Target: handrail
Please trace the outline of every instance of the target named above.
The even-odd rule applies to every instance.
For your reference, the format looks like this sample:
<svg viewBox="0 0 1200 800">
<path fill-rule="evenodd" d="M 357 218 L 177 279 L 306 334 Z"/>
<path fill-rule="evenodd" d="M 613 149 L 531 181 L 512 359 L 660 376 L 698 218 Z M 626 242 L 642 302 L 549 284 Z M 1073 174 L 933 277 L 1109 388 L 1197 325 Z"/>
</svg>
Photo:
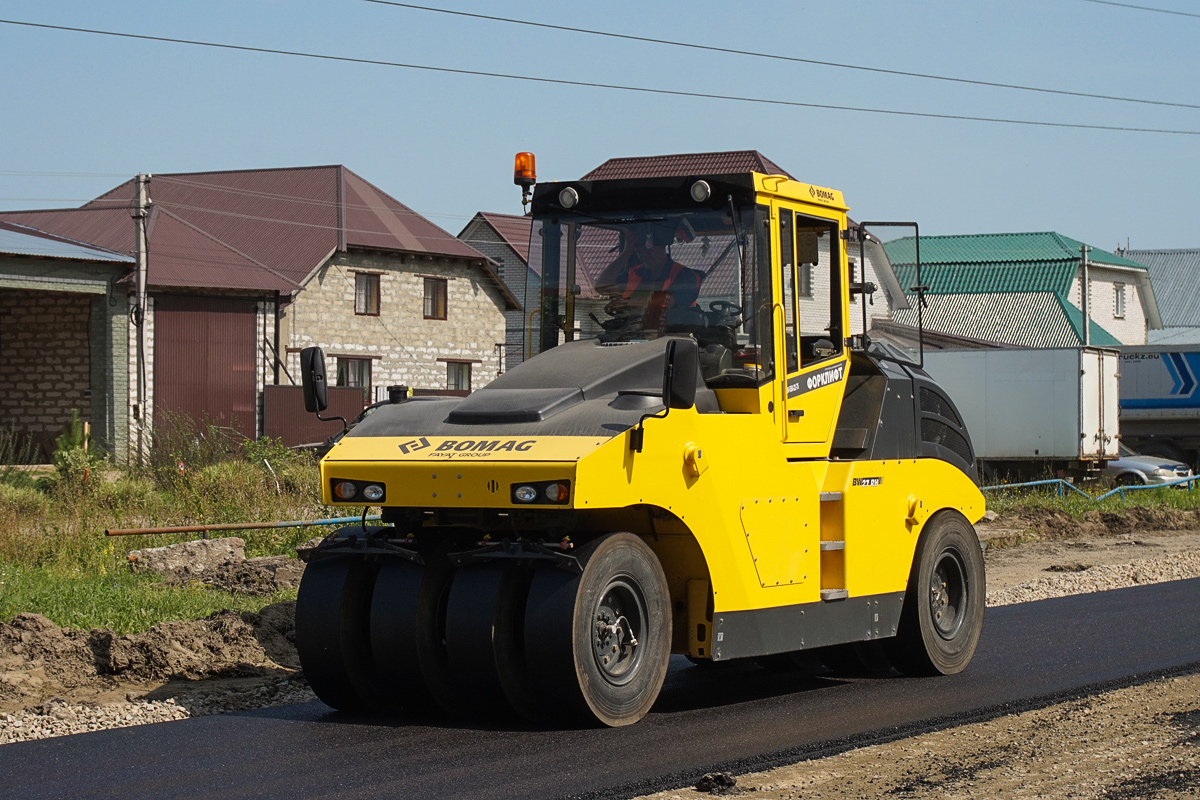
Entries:
<svg viewBox="0 0 1200 800">
<path fill-rule="evenodd" d="M 1162 483 L 1124 486 L 1119 486 L 1099 496 L 1092 495 L 1080 489 L 1068 481 L 1061 479 L 1050 479 L 1011 484 L 1002 484 L 980 487 L 980 491 L 989 491 L 1055 485 L 1059 496 L 1064 496 L 1064 487 L 1073 491 L 1085 498 L 1095 502 L 1099 502 L 1116 494 L 1120 495 L 1122 501 L 1126 500 L 1125 492 L 1152 489 L 1189 484 L 1188 491 L 1195 490 L 1197 480 L 1200 481 L 1200 475 L 1192 477 L 1174 480 Z"/>
</svg>

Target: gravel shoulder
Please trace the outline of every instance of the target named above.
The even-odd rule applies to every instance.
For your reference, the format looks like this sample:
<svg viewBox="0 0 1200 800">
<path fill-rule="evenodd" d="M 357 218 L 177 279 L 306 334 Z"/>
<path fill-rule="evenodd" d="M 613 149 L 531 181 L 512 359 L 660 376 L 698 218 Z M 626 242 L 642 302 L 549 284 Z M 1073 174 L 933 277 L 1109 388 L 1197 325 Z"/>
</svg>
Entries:
<svg viewBox="0 0 1200 800">
<path fill-rule="evenodd" d="M 800 798 L 849 797 L 871 800 L 946 798 L 1045 798 L 1049 800 L 1132 800 L 1200 797 L 1200 674 L 1163 679 L 982 722 L 963 725 L 762 772 L 734 776 L 717 774 L 691 788 L 664 791 L 638 800 L 691 800 L 716 795 L 753 797 L 762 800 L 796 800 Z M 1184 527 L 1186 520 L 1172 519 L 1167 530 L 1129 529 L 1123 520 L 1097 518 L 1076 522 L 1001 519 L 976 526 L 985 548 L 989 606 L 993 606 L 1200 576 L 1200 527 Z"/>
<path fill-rule="evenodd" d="M 257 615 L 221 612 L 203 620 L 164 623 L 142 634 L 117 637 L 110 632 L 65 630 L 36 615 L 22 615 L 0 627 L 0 744 L 94 730 L 315 700 L 298 669 L 294 646 L 293 603 L 270 605 Z M 1080 521 L 1051 513 L 1002 518 L 977 526 L 986 549 L 989 606 L 1200 576 L 1200 514 L 1133 509 L 1124 514 L 1089 515 Z M 776 771 L 763 777 L 740 776 L 734 792 L 758 786 L 757 795 L 765 798 L 811 796 L 822 793 Z M 902 769 L 930 771 L 912 763 L 907 751 L 924 737 L 872 748 L 875 773 L 888 764 L 899 782 Z M 840 783 L 824 783 L 826 793 L 836 785 L 839 794 L 867 797 L 922 797 L 923 786 L 880 781 L 875 790 L 864 784 L 852 792 Z M 1173 679 L 1155 694 L 1178 708 L 1160 712 L 1187 714 L 1199 687 L 1185 679 Z M 842 764 L 852 753 L 786 768 L 859 772 Z M 1013 736 L 1014 744 L 1039 739 L 1044 709 L 1035 713 L 1022 736 Z M 977 786 L 954 789 L 946 782 L 938 795 L 973 796 Z M 981 724 L 1019 726 L 1027 714 Z M 1081 797 L 1172 796 L 1142 795 L 1041 795 Z M 1195 748 L 1172 756 L 1191 755 L 1188 769 L 1195 770 Z M 1152 724 L 1160 736 L 1172 736 L 1162 722 Z M 689 790 L 654 797 L 695 797 Z M 952 748 L 941 751 L 966 764 Z M 826 780 L 806 771 L 809 781 Z M 977 769 L 972 774 L 991 775 L 993 771 Z M 1189 796 L 1200 793 L 1194 782 Z M 929 736 L 957 735 L 947 731 Z"/>
</svg>

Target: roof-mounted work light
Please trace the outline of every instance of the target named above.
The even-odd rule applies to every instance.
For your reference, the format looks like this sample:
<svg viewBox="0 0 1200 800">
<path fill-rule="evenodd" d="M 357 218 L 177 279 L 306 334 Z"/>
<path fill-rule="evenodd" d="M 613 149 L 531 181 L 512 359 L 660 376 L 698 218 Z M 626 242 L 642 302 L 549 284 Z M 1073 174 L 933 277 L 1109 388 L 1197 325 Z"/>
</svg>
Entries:
<svg viewBox="0 0 1200 800">
<path fill-rule="evenodd" d="M 536 184 L 535 155 L 530 152 L 520 152 L 515 155 L 514 166 L 514 184 L 522 187 L 522 203 L 523 209 L 527 208 L 531 195 L 531 187 Z"/>
</svg>

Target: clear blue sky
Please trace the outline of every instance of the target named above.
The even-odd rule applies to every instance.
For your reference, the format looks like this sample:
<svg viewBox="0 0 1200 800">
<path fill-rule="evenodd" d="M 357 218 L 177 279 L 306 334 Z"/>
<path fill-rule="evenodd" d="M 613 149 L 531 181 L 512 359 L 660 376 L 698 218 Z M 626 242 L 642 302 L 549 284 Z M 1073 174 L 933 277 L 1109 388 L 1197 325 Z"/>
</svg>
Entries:
<svg viewBox="0 0 1200 800">
<path fill-rule="evenodd" d="M 806 182 L 842 189 L 857 219 L 917 219 L 924 234 L 1054 230 L 1099 247 L 1200 247 L 1200 137 L 1008 125 L 662 96 L 295 58 L 1 25 L 0 209 L 76 206 L 138 172 L 176 172 L 342 163 L 455 234 L 477 210 L 520 213 L 519 192 L 510 182 L 513 153 L 535 151 L 542 180 L 576 178 L 609 157 L 756 148 Z M 1036 94 L 666 47 L 376 5 L 362 0 L 5 1 L 0 18 L 437 66 L 717 94 L 972 116 L 1200 131 L 1200 110 Z M 1200 18 L 1130 9 L 1080 0 L 757 2 L 477 2 L 446 0 L 445 8 L 739 49 L 949 76 L 1200 105 Z M 1200 4 L 1189 0 L 1144 0 L 1143 5 L 1198 14 Z"/>
</svg>

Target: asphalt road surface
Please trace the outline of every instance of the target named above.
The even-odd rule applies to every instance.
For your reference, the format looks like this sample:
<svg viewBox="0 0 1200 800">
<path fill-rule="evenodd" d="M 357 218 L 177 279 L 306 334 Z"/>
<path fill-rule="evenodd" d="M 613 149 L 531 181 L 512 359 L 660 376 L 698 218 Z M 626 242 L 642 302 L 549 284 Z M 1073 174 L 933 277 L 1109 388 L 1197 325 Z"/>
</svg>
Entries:
<svg viewBox="0 0 1200 800">
<path fill-rule="evenodd" d="M 627 797 L 686 783 L 711 770 L 762 768 L 945 724 L 1026 708 L 1102 686 L 1118 685 L 1200 666 L 1200 578 L 989 609 L 981 647 L 965 674 L 953 677 L 838 680 L 773 673 L 751 665 L 695 667 L 674 659 L 664 691 L 649 717 L 624 729 L 542 730 L 347 717 L 312 703 L 0 746 L 0 798 L 120 798 L 124 800 L 179 798 L 512 798 Z"/>
</svg>

